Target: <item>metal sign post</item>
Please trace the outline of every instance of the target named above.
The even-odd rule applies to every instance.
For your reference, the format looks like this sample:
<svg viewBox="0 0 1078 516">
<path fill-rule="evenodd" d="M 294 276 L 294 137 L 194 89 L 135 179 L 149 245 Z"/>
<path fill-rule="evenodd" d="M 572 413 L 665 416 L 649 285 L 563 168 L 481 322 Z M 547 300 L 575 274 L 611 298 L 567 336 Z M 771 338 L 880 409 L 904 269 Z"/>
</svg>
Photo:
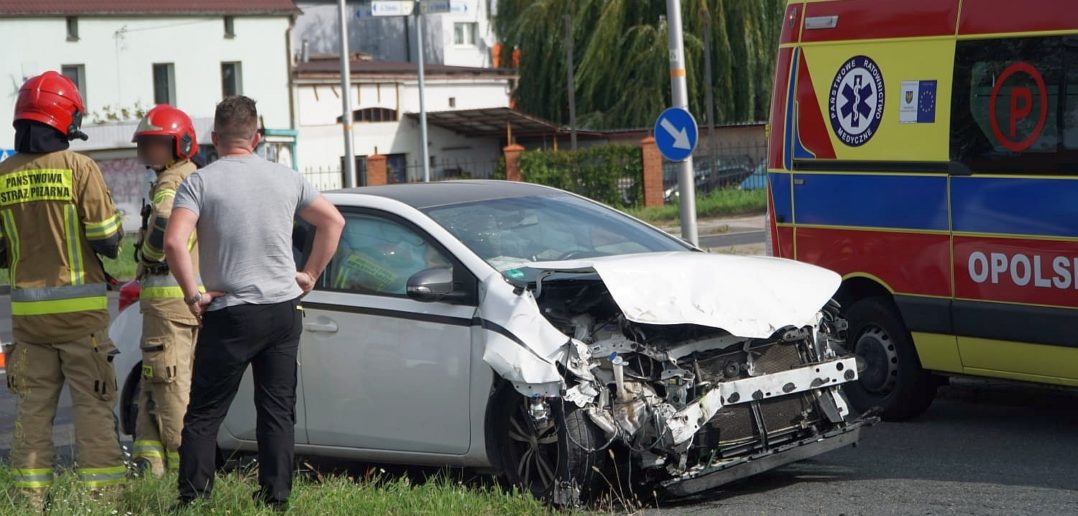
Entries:
<svg viewBox="0 0 1078 516">
<path fill-rule="evenodd" d="M 423 47 L 423 15 L 428 14 L 457 13 L 468 13 L 468 4 L 450 0 L 416 0 L 412 1 L 390 0 L 380 0 L 371 3 L 371 16 L 403 16 L 414 15 L 416 25 L 415 36 L 415 44 L 417 51 L 417 71 L 420 111 L 419 115 L 420 125 L 420 149 L 424 182 L 430 182 L 430 164 L 428 144 L 428 133 L 425 100 L 425 79 Z"/>
<path fill-rule="evenodd" d="M 688 110 L 688 101 L 682 29 L 681 6 L 680 0 L 666 0 L 670 57 L 670 69 L 673 107 Z M 693 160 L 690 153 L 680 164 L 678 177 L 679 185 L 681 231 L 683 239 L 695 245 L 699 244 L 696 216 L 694 174 Z"/>
<path fill-rule="evenodd" d="M 428 143 L 428 133 L 425 100 L 424 46 L 423 45 L 423 6 L 417 5 L 420 9 L 415 9 L 417 62 L 418 64 L 418 89 L 420 109 L 420 151 L 422 163 L 423 179 L 424 182 L 430 182 L 430 165 Z"/>
<path fill-rule="evenodd" d="M 353 144 L 353 114 L 350 100 L 350 59 L 348 45 L 348 39 L 346 5 L 345 0 L 339 0 L 338 5 L 339 10 L 340 42 L 340 68 L 342 95 L 342 124 L 345 156 L 343 161 L 344 183 L 344 188 L 352 188 L 356 186 L 355 163 Z"/>
</svg>

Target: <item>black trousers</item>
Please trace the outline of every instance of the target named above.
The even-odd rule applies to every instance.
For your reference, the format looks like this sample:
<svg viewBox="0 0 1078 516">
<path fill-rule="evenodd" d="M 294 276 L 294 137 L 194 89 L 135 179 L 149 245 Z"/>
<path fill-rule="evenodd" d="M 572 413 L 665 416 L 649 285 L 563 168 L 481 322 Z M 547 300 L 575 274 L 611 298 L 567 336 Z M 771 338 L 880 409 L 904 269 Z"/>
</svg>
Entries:
<svg viewBox="0 0 1078 516">
<path fill-rule="evenodd" d="M 240 305 L 205 313 L 194 356 L 190 400 L 184 420 L 180 450 L 179 491 L 181 500 L 208 497 L 212 491 L 216 461 L 216 437 L 248 365 L 252 365 L 254 382 L 254 401 L 256 408 L 260 495 L 266 501 L 287 501 L 291 492 L 294 454 L 294 436 L 298 345 L 302 330 L 302 314 L 298 299 L 281 303 L 262 305 Z"/>
</svg>

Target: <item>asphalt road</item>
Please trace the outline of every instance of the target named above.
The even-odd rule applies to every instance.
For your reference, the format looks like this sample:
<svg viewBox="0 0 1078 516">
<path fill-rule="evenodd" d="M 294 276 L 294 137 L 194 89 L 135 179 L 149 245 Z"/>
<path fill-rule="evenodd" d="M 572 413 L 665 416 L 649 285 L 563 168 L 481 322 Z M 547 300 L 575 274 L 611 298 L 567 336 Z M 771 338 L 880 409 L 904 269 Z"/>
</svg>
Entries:
<svg viewBox="0 0 1078 516">
<path fill-rule="evenodd" d="M 974 380 L 958 380 L 944 389 L 927 413 L 913 422 L 882 423 L 863 431 L 860 446 L 843 449 L 735 483 L 701 497 L 650 512 L 654 514 L 766 514 L 770 515 L 939 514 L 1038 514 L 1051 515 L 1078 514 L 1078 392 Z"/>
<path fill-rule="evenodd" d="M 1042 514 L 1049 515 L 1078 514 L 1078 391 L 975 380 L 957 380 L 941 390 L 940 396 L 924 416 L 909 423 L 882 423 L 864 430 L 859 447 L 843 449 L 728 485 L 704 496 L 675 503 L 667 502 L 645 512 L 653 514 L 818 514 L 827 515 L 882 514 Z M 62 399 L 53 436 L 61 449 L 61 462 L 70 463 L 70 445 L 74 436 L 68 398 Z M 14 400 L 0 385 L 0 461 L 7 458 L 14 416 Z M 0 337 L 10 340 L 9 302 L 0 296 Z"/>
</svg>

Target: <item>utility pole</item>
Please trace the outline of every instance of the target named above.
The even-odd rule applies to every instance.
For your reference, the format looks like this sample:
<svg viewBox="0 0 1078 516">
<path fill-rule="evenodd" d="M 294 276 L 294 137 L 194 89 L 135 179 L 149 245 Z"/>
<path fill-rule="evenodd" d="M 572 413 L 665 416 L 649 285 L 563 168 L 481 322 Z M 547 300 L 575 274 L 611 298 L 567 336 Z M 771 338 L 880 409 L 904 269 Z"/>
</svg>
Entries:
<svg viewBox="0 0 1078 516">
<path fill-rule="evenodd" d="M 571 143 L 571 150 L 577 150 L 576 111 L 575 98 L 574 48 L 572 14 L 564 14 L 565 41 L 567 56 L 567 90 L 569 113 L 569 120 Z"/>
<path fill-rule="evenodd" d="M 353 147 L 353 112 L 351 107 L 350 90 L 350 59 L 348 42 L 347 19 L 346 0 L 338 0 L 340 37 L 340 69 L 342 101 L 342 124 L 345 152 L 343 167 L 345 188 L 352 188 L 356 186 L 355 167 L 355 161 Z"/>
<path fill-rule="evenodd" d="M 671 83 L 673 107 L 688 110 L 688 102 L 680 0 L 666 0 L 667 10 Z M 678 178 L 679 182 L 680 212 L 682 238 L 694 245 L 699 244 L 696 216 L 693 157 L 689 155 L 679 166 Z"/>
<path fill-rule="evenodd" d="M 414 8 L 416 24 L 416 41 L 418 72 L 418 87 L 420 110 L 420 147 L 422 163 L 423 181 L 430 182 L 430 165 L 428 143 L 427 116 L 426 117 L 425 96 L 424 54 L 423 35 L 423 11 L 425 7 L 417 0 Z"/>
<path fill-rule="evenodd" d="M 714 152 L 715 143 L 714 139 L 715 123 L 714 95 L 713 90 L 711 34 L 711 24 L 710 13 L 705 10 L 704 28 L 704 55 L 707 114 L 708 128 L 709 149 Z M 714 164 L 713 158 L 710 165 Z"/>
</svg>

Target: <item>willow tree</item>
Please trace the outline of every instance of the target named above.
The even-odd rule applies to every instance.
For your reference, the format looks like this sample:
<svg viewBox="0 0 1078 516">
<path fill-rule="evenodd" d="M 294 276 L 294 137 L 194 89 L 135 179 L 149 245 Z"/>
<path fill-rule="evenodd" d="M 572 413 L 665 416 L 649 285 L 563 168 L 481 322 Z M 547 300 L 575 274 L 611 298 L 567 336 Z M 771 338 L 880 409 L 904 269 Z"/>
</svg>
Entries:
<svg viewBox="0 0 1078 516">
<path fill-rule="evenodd" d="M 564 15 L 572 16 L 578 123 L 582 128 L 615 128 L 647 126 L 670 101 L 666 6 L 665 0 L 499 0 L 495 28 L 503 44 L 503 62 L 510 62 L 512 49 L 520 49 L 520 81 L 515 97 L 520 110 L 565 124 L 568 120 Z M 712 83 L 717 123 L 762 120 L 767 115 L 775 50 L 785 1 L 781 0 L 682 0 L 682 13 L 690 107 L 703 120 L 706 78 L 703 63 L 705 52 L 710 51 L 712 62 Z M 710 40 L 710 49 L 704 49 L 704 40 Z"/>
</svg>

